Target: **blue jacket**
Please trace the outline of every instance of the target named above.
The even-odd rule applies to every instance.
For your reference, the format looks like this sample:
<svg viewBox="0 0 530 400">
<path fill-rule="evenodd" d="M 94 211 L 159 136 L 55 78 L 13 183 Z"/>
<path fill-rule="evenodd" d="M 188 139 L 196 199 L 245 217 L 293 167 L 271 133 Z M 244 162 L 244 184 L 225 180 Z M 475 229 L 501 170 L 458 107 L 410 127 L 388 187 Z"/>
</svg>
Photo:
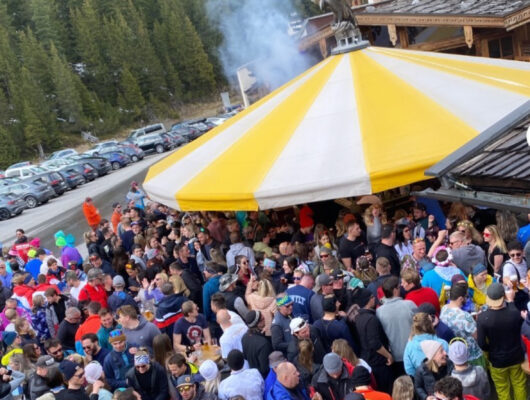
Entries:
<svg viewBox="0 0 530 400">
<path fill-rule="evenodd" d="M 292 400 L 293 398 L 289 392 L 280 382 L 276 380 L 270 391 L 269 391 L 267 395 L 266 400 Z M 296 392 L 300 395 L 296 397 L 298 398 L 302 397 L 305 400 L 309 400 L 309 396 L 307 394 L 306 390 L 299 385 L 296 389 Z"/>
<path fill-rule="evenodd" d="M 275 369 L 270 368 L 269 374 L 267 376 L 264 383 L 264 392 L 263 396 L 264 400 L 266 400 L 270 391 L 277 380 L 277 376 L 274 370 Z"/>
<path fill-rule="evenodd" d="M 119 388 L 124 388 L 128 387 L 126 380 L 126 374 L 128 370 L 134 367 L 134 358 L 132 354 L 129 354 L 128 347 L 124 353 L 119 353 L 113 350 L 106 356 L 103 367 L 106 379 L 113 391 Z M 128 361 L 128 365 L 126 365 L 122 355 L 125 354 Z"/>
<path fill-rule="evenodd" d="M 405 348 L 403 357 L 404 367 L 407 374 L 413 376 L 415 375 L 416 370 L 422 363 L 426 358 L 425 354 L 421 348 L 420 343 L 425 340 L 433 340 L 437 341 L 441 343 L 445 351 L 448 352 L 448 343 L 444 340 L 434 335 L 430 334 L 421 334 L 413 337 L 407 344 Z"/>
<path fill-rule="evenodd" d="M 294 285 L 286 291 L 289 296 L 293 301 L 293 308 L 292 313 L 293 317 L 302 317 L 307 321 L 311 322 L 311 309 L 310 305 L 311 297 L 315 294 L 312 290 L 300 285 Z"/>
<path fill-rule="evenodd" d="M 215 314 L 211 311 L 210 302 L 211 296 L 219 291 L 219 287 L 220 275 L 211 277 L 204 285 L 203 288 L 203 313 L 205 317 L 208 321 L 215 321 Z"/>
<path fill-rule="evenodd" d="M 138 305 L 130 295 L 123 291 L 115 292 L 107 299 L 108 309 L 114 313 L 118 310 L 117 309 L 124 305 L 129 305 L 133 306 L 138 311 Z"/>
</svg>

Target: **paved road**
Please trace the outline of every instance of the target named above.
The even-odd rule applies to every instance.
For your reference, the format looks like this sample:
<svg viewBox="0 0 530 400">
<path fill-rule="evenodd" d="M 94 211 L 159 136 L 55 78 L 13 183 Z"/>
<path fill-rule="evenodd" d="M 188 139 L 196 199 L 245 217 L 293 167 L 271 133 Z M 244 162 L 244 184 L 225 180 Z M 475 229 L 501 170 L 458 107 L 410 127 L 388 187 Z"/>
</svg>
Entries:
<svg viewBox="0 0 530 400">
<path fill-rule="evenodd" d="M 57 255 L 57 250 L 53 238 L 54 233 L 59 230 L 63 230 L 67 234 L 71 233 L 75 236 L 77 246 L 83 243 L 82 234 L 89 229 L 80 207 L 87 196 L 92 197 L 103 218 L 110 219 L 112 212 L 112 203 L 117 201 L 125 203 L 125 196 L 129 189 L 131 181 L 143 182 L 149 166 L 170 154 L 170 152 L 148 156 L 138 163 L 130 165 L 125 168 L 112 172 L 106 176 L 97 179 L 59 197 L 51 200 L 46 204 L 32 209 L 27 209 L 19 216 L 0 222 L 0 241 L 6 246 L 10 246 L 14 241 L 16 228 L 23 228 L 29 237 L 40 237 L 42 246 L 51 250 Z M 84 245 L 77 247 L 84 248 Z"/>
</svg>

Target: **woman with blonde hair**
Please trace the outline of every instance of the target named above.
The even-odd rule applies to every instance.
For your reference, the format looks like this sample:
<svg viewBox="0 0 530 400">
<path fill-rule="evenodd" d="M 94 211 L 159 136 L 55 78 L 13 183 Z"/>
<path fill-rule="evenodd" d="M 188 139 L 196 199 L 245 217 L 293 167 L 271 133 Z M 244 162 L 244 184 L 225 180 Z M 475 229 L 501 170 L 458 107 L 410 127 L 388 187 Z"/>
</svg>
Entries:
<svg viewBox="0 0 530 400">
<path fill-rule="evenodd" d="M 405 348 L 403 358 L 404 366 L 405 370 L 408 375 L 414 376 L 417 369 L 426 357 L 426 356 L 421 347 L 421 342 L 427 340 L 440 342 L 445 351 L 449 351 L 448 343 L 444 340 L 436 336 L 435 331 L 431 317 L 428 313 L 420 312 L 413 316 L 410 339 Z"/>
<path fill-rule="evenodd" d="M 250 310 L 260 311 L 265 320 L 265 336 L 271 336 L 271 330 L 272 320 L 276 311 L 276 294 L 273 286 L 270 280 L 262 278 L 258 281 L 254 275 L 251 275 L 250 280 L 246 288 L 245 295 L 245 299 Z"/>
<path fill-rule="evenodd" d="M 499 231 L 496 225 L 489 225 L 485 227 L 483 234 L 484 241 L 487 246 L 486 250 L 487 250 L 488 273 L 492 275 L 495 273 L 500 273 L 501 267 L 504 262 L 507 258 L 507 248 L 505 243 L 503 239 L 500 235 Z"/>
<path fill-rule="evenodd" d="M 381 237 L 382 225 L 386 224 L 386 217 L 380 204 L 373 204 L 367 208 L 363 214 L 363 219 L 366 226 L 366 232 L 367 240 L 368 244 L 376 243 L 380 241 Z"/>
<path fill-rule="evenodd" d="M 483 243 L 483 239 L 481 235 L 478 231 L 474 226 L 472 222 L 468 220 L 464 220 L 457 223 L 457 230 L 463 234 L 464 234 L 466 244 L 473 244 L 480 245 Z"/>
<path fill-rule="evenodd" d="M 340 356 L 343 360 L 347 361 L 350 365 L 354 367 L 358 365 L 365 367 L 371 374 L 371 367 L 362 359 L 357 357 L 357 356 L 352 348 L 345 339 L 336 339 L 332 342 L 331 351 L 335 353 Z"/>
<path fill-rule="evenodd" d="M 414 391 L 414 385 L 411 377 L 407 375 L 404 375 L 397 378 L 394 383 L 392 393 L 392 400 L 414 400 L 415 396 Z"/>
<path fill-rule="evenodd" d="M 306 390 L 309 386 L 311 382 L 313 375 L 318 371 L 319 365 L 314 363 L 313 360 L 314 347 L 312 341 L 304 339 L 298 342 L 298 348 L 299 352 L 293 361 L 293 363 L 296 367 L 300 375 L 300 382 Z"/>
</svg>

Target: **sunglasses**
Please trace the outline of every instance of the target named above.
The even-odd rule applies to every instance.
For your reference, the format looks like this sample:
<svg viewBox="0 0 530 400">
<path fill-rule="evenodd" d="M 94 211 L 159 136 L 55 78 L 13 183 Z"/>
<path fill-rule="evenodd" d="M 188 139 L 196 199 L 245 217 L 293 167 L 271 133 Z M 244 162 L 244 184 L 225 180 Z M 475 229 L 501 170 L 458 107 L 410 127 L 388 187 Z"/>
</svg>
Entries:
<svg viewBox="0 0 530 400">
<path fill-rule="evenodd" d="M 146 364 L 144 365 L 138 365 L 134 367 L 138 370 L 142 370 L 147 368 L 149 366 Z"/>
<path fill-rule="evenodd" d="M 178 387 L 178 391 L 181 393 L 189 391 L 192 389 L 192 385 L 185 385 L 187 386 L 182 386 Z"/>
<path fill-rule="evenodd" d="M 95 261 L 99 259 L 98 257 L 91 257 L 90 256 L 89 261 Z"/>
<path fill-rule="evenodd" d="M 55 355 L 59 354 L 59 353 L 63 352 L 63 348 L 61 347 L 54 351 L 50 351 L 50 354 Z"/>
<path fill-rule="evenodd" d="M 518 258 L 522 256 L 522 253 L 520 252 L 516 253 L 513 253 L 509 254 L 509 257 L 512 258 Z"/>
<path fill-rule="evenodd" d="M 79 379 L 83 377 L 84 376 L 84 372 L 79 373 L 81 374 L 75 374 L 74 376 Z"/>
<path fill-rule="evenodd" d="M 483 234 L 484 237 L 490 237 L 491 235 L 491 233 L 485 232 Z"/>
<path fill-rule="evenodd" d="M 324 254 L 320 255 L 320 258 L 327 258 L 330 256 L 327 254 Z"/>
<path fill-rule="evenodd" d="M 302 279 L 301 277 L 293 277 L 294 282 L 295 281 L 298 281 Z"/>
</svg>

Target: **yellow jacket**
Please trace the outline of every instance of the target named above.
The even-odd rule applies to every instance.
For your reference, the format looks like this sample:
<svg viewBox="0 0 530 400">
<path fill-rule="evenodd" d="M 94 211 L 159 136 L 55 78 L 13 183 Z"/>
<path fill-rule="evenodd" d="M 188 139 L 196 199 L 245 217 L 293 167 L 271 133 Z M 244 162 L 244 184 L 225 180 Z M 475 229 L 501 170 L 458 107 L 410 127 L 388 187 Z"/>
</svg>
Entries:
<svg viewBox="0 0 530 400">
<path fill-rule="evenodd" d="M 23 352 L 24 351 L 20 348 L 15 348 L 7 353 L 1 358 L 1 362 L 2 366 L 8 366 L 10 359 L 10 357 L 14 354 L 22 354 Z"/>
<path fill-rule="evenodd" d="M 468 285 L 470 290 L 473 293 L 472 300 L 476 307 L 474 308 L 478 309 L 486 303 L 486 294 L 477 288 L 471 273 L 468 278 Z M 486 281 L 485 290 L 493 283 L 493 278 L 488 274 Z"/>
</svg>

